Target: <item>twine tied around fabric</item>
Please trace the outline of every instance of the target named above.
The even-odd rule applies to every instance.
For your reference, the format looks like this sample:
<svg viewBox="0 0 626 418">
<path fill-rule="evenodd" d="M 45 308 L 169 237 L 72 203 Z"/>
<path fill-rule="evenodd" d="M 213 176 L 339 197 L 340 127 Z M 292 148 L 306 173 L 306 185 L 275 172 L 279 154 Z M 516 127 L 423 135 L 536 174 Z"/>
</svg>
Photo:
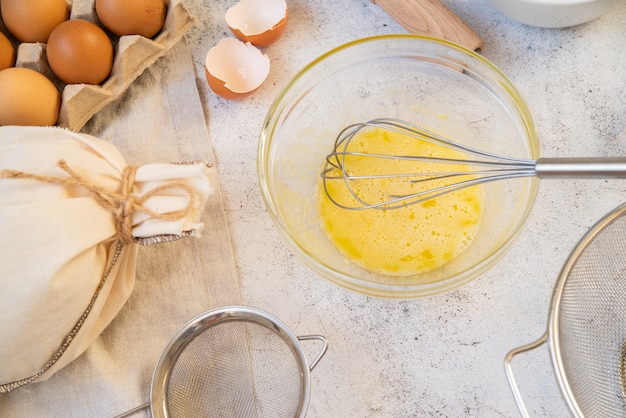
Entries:
<svg viewBox="0 0 626 418">
<path fill-rule="evenodd" d="M 195 207 L 196 195 L 192 188 L 182 183 L 173 182 L 156 187 L 141 196 L 135 196 L 132 192 L 135 181 L 136 167 L 127 166 L 122 173 L 120 191 L 108 190 L 90 181 L 70 167 L 65 160 L 60 160 L 56 165 L 69 175 L 69 177 L 62 177 L 46 176 L 7 169 L 0 170 L 0 178 L 11 179 L 29 179 L 41 181 L 47 183 L 71 187 L 78 187 L 88 191 L 97 202 L 114 216 L 118 238 L 125 244 L 133 243 L 132 227 L 133 215 L 139 211 L 155 219 L 170 221 L 180 220 L 188 216 Z M 189 195 L 188 203 L 183 209 L 162 213 L 155 212 L 142 206 L 148 199 L 165 191 L 175 189 L 183 190 Z"/>
</svg>

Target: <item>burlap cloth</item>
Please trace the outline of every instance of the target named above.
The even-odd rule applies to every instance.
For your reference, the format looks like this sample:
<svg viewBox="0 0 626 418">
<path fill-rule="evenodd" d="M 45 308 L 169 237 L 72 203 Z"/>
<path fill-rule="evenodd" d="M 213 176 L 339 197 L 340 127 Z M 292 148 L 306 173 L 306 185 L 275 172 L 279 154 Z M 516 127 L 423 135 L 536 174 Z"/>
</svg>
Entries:
<svg viewBox="0 0 626 418">
<path fill-rule="evenodd" d="M 203 219 L 205 226 L 199 239 L 191 238 L 139 248 L 136 288 L 127 304 L 107 329 L 82 356 L 46 381 L 33 384 L 0 396 L 0 417 L 111 417 L 149 400 L 150 379 L 158 357 L 171 336 L 188 320 L 202 312 L 218 306 L 241 303 L 241 294 L 220 193 L 209 196 Z M 81 131 L 108 140 L 119 148 L 129 164 L 136 165 L 158 162 L 215 161 L 196 84 L 196 77 L 188 45 L 184 39 L 136 80 L 123 97 L 100 112 Z M 215 165 L 211 171 L 213 184 L 219 186 Z M 146 411 L 135 416 L 149 416 Z"/>
</svg>

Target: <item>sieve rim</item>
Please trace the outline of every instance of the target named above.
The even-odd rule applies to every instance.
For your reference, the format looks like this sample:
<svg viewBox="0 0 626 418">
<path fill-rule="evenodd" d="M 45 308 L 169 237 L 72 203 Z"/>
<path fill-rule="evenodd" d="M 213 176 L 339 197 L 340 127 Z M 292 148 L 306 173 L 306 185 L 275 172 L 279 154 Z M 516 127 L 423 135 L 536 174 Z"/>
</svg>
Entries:
<svg viewBox="0 0 626 418">
<path fill-rule="evenodd" d="M 576 416 L 583 417 L 584 415 L 574 395 L 567 376 L 565 372 L 565 367 L 562 359 L 559 321 L 561 314 L 561 309 L 562 295 L 571 272 L 579 258 L 587 248 L 600 233 L 618 219 L 626 215 L 626 202 L 612 210 L 595 223 L 582 237 L 571 252 L 562 268 L 553 291 L 549 312 L 547 332 L 549 351 L 559 386 L 570 409 Z"/>
<path fill-rule="evenodd" d="M 260 309 L 248 306 L 231 305 L 210 310 L 198 315 L 187 322 L 172 336 L 162 352 L 154 369 L 150 390 L 150 407 L 153 418 L 169 418 L 167 391 L 172 370 L 177 360 L 187 346 L 197 336 L 206 330 L 219 324 L 235 321 L 250 322 L 263 326 L 277 333 L 290 348 L 296 360 L 300 372 L 301 394 L 298 407 L 297 417 L 304 417 L 308 407 L 310 396 L 310 372 L 321 356 L 320 356 L 309 366 L 306 355 L 299 340 L 306 337 L 298 337 L 279 319 L 273 315 Z"/>
</svg>

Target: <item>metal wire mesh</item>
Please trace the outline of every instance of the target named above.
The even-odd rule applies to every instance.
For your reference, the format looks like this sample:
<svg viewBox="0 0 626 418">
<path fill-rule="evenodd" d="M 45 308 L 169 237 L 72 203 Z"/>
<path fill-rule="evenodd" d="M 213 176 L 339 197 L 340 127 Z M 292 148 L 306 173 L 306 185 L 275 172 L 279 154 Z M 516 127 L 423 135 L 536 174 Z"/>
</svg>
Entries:
<svg viewBox="0 0 626 418">
<path fill-rule="evenodd" d="M 257 323 L 242 320 L 219 323 L 202 331 L 186 346 L 173 366 L 166 394 L 168 414 L 172 417 L 293 417 L 298 415 L 304 389 L 301 367 L 291 348 L 277 332 Z"/>
<path fill-rule="evenodd" d="M 565 386 L 569 388 L 571 401 L 576 404 L 581 414 L 586 417 L 617 417 L 626 415 L 626 402 L 621 377 L 623 348 L 626 332 L 626 212 L 602 227 L 574 261 L 563 287 L 559 305 L 555 314 L 558 330 L 555 336 L 558 347 L 554 355 L 561 360 Z"/>
</svg>

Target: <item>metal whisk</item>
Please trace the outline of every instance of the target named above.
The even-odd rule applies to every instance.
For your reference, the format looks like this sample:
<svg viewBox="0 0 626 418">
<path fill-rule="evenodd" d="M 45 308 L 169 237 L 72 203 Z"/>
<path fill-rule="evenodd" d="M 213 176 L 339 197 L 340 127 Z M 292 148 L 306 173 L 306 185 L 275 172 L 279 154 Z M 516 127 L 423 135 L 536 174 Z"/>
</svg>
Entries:
<svg viewBox="0 0 626 418">
<path fill-rule="evenodd" d="M 333 152 L 328 155 L 321 175 L 325 193 L 334 204 L 343 208 L 353 210 L 370 209 L 396 209 L 421 202 L 468 187 L 498 180 L 535 176 L 539 178 L 626 178 L 626 157 L 600 158 L 541 158 L 534 160 L 507 157 L 476 149 L 451 140 L 431 131 L 405 121 L 389 118 L 379 118 L 366 122 L 349 125 L 340 132 L 335 141 Z M 359 148 L 353 142 L 360 132 L 371 127 L 377 129 L 376 134 L 385 135 L 396 133 L 416 141 L 451 150 L 454 158 L 418 155 L 395 155 L 367 150 L 367 144 Z M 406 167 L 409 162 L 411 167 L 396 171 L 388 170 L 381 172 L 363 172 L 363 159 L 378 159 L 395 168 Z M 377 182 L 380 194 L 373 200 L 361 191 L 363 181 Z M 337 186 L 336 182 L 342 182 L 351 197 L 350 202 L 339 201 L 333 193 Z M 406 183 L 406 193 L 387 192 L 385 189 L 391 181 Z M 412 185 L 421 185 L 414 192 L 409 190 Z"/>
</svg>

